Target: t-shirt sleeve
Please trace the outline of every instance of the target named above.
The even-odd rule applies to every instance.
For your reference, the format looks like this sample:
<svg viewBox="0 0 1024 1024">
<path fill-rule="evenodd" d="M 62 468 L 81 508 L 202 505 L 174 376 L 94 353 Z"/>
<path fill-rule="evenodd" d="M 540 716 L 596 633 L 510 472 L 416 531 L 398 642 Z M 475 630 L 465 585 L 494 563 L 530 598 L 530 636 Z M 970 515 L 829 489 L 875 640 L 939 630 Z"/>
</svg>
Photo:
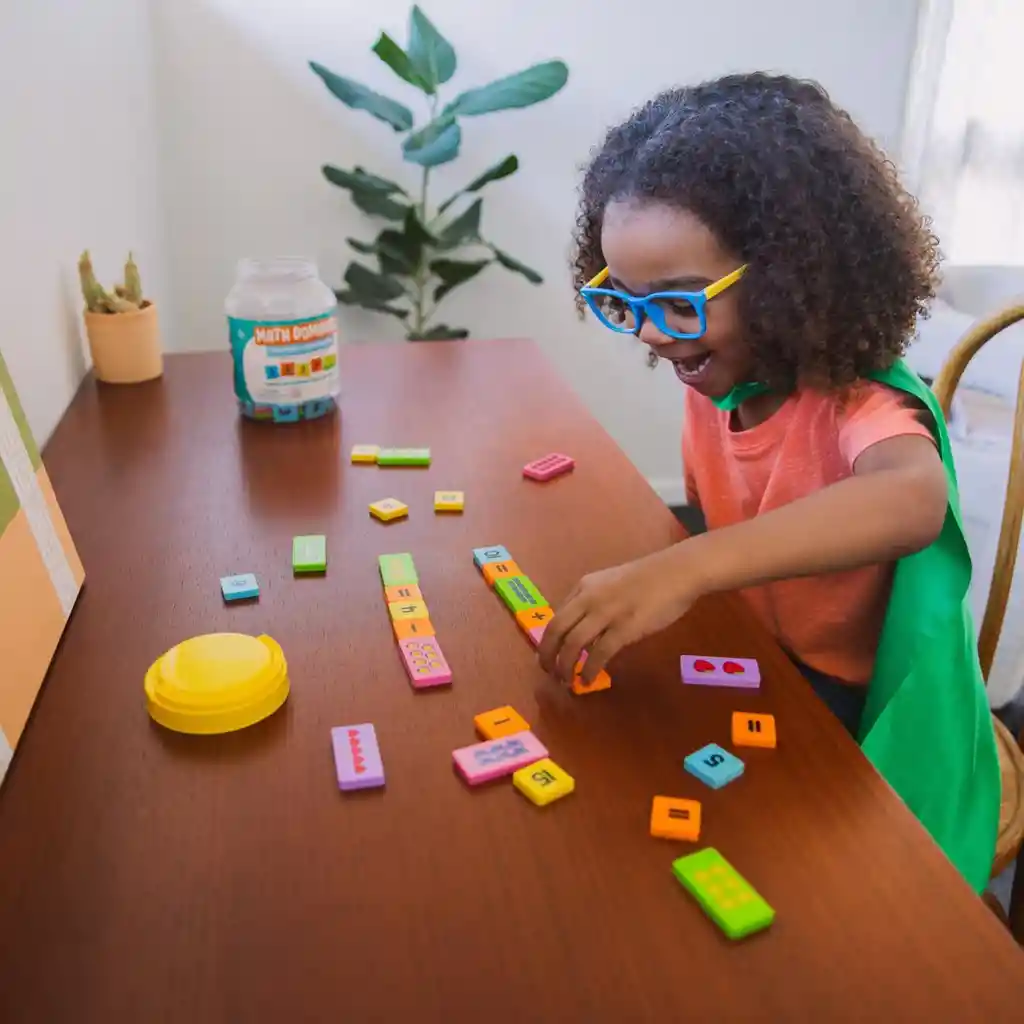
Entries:
<svg viewBox="0 0 1024 1024">
<path fill-rule="evenodd" d="M 865 450 L 877 443 L 897 436 L 914 435 L 925 437 L 934 442 L 934 437 L 928 424 L 930 414 L 909 396 L 879 383 L 873 382 L 862 387 L 855 396 L 851 397 L 841 417 L 839 429 L 839 444 L 843 456 L 851 467 Z"/>
</svg>

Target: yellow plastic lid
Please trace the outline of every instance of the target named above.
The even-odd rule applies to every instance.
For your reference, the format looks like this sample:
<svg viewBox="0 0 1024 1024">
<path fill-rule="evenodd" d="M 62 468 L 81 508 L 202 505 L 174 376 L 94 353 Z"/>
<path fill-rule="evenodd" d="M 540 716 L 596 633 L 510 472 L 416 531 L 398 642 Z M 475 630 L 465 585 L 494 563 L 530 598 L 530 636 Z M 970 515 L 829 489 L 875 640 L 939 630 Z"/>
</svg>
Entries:
<svg viewBox="0 0 1024 1024">
<path fill-rule="evenodd" d="M 147 672 L 144 684 L 149 715 L 160 724 L 175 731 L 196 734 L 224 733 L 247 727 L 269 716 L 283 704 L 289 692 L 286 660 L 279 645 L 269 636 L 254 637 L 234 632 L 198 636 L 182 642 L 161 656 Z"/>
</svg>

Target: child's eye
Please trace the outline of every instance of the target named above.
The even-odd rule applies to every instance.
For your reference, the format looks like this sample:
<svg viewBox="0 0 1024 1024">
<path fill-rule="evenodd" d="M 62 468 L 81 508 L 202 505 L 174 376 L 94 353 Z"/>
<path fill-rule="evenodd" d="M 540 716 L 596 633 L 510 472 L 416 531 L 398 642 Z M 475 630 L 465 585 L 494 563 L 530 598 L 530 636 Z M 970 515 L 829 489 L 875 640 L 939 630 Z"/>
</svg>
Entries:
<svg viewBox="0 0 1024 1024">
<path fill-rule="evenodd" d="M 632 319 L 632 312 L 629 306 L 623 300 L 608 296 L 603 298 L 603 307 L 605 314 L 612 322 L 620 324 L 626 323 Z"/>
<path fill-rule="evenodd" d="M 672 314 L 677 317 L 686 318 L 696 318 L 698 314 L 693 304 L 688 300 L 681 298 L 668 299 L 660 300 L 660 304 L 665 311 Z"/>
</svg>

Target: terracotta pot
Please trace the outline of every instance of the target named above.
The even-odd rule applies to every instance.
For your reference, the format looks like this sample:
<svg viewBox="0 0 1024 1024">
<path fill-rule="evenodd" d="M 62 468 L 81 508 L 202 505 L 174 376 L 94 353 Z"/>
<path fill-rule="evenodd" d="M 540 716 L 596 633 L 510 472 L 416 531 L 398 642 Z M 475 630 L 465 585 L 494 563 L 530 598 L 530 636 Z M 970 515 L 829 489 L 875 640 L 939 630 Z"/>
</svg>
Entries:
<svg viewBox="0 0 1024 1024">
<path fill-rule="evenodd" d="M 107 314 L 86 311 L 84 315 L 87 336 L 96 378 L 106 383 L 117 384 L 139 383 L 160 377 L 164 371 L 156 306 L 151 303 L 136 312 Z"/>
</svg>

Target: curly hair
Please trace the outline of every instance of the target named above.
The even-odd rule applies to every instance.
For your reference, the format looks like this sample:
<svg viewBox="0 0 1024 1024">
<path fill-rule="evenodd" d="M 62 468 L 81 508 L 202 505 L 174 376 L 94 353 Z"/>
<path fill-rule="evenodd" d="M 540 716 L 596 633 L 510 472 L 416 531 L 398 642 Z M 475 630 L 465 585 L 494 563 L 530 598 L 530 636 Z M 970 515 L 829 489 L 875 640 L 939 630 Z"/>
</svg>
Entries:
<svg viewBox="0 0 1024 1024">
<path fill-rule="evenodd" d="M 913 197 L 903 187 L 893 164 L 816 83 L 755 73 L 729 76 L 695 86 L 664 91 L 607 134 L 585 172 L 575 230 L 574 277 L 577 290 L 605 266 L 600 237 L 605 208 L 610 201 L 662 201 L 693 212 L 750 267 L 737 290 L 757 378 L 778 389 L 792 390 L 798 384 L 841 390 L 893 363 L 905 351 L 916 321 L 935 293 L 939 255 L 937 241 Z"/>
</svg>

